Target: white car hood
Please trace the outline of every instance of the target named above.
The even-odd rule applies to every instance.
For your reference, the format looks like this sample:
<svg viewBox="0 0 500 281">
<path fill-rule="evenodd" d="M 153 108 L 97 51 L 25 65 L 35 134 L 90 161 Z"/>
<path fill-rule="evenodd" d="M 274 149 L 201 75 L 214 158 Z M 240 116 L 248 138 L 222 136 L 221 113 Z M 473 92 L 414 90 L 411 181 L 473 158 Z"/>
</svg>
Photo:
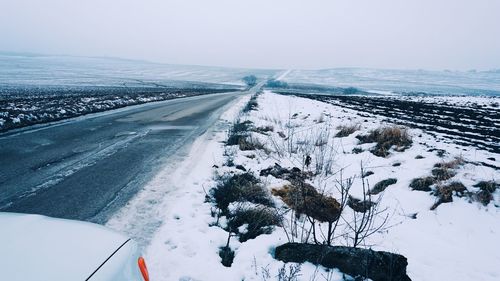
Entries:
<svg viewBox="0 0 500 281">
<path fill-rule="evenodd" d="M 0 213 L 0 280 L 21 280 L 25 281 L 36 280 L 49 280 L 53 281 L 60 280 L 85 280 L 109 257 L 122 245 L 129 240 L 124 236 L 99 225 L 83 222 L 51 218 L 43 216 L 7 213 Z"/>
</svg>

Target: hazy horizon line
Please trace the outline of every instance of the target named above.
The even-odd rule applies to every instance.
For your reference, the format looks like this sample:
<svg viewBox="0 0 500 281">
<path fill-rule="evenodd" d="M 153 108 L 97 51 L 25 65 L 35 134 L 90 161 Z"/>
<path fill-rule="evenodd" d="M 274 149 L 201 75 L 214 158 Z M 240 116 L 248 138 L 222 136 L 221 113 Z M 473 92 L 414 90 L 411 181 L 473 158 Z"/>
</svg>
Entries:
<svg viewBox="0 0 500 281">
<path fill-rule="evenodd" d="M 287 67 L 279 68 L 255 67 L 220 65 L 192 64 L 188 63 L 184 64 L 180 63 L 172 63 L 160 61 L 155 61 L 146 59 L 126 57 L 101 55 L 102 56 L 90 55 L 67 54 L 59 53 L 47 53 L 26 51 L 22 51 L 0 50 L 0 55 L 13 56 L 36 57 L 61 57 L 82 58 L 105 59 L 128 61 L 162 65 L 183 66 L 190 66 L 214 68 L 241 69 L 250 70 L 290 70 L 313 71 L 317 71 L 339 69 L 356 69 L 379 70 L 410 71 L 444 72 L 468 73 L 475 72 L 496 72 L 500 70 L 500 66 L 495 68 L 483 69 L 471 68 L 467 69 L 435 68 L 416 68 L 410 67 L 406 68 L 402 68 L 358 66 L 335 66 L 323 68 L 285 68 Z"/>
</svg>

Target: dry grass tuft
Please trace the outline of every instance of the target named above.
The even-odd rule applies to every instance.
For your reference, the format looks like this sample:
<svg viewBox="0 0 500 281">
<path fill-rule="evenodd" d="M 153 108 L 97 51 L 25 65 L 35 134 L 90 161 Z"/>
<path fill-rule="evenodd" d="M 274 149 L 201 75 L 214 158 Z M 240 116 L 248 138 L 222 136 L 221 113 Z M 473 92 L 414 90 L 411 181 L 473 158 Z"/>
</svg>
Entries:
<svg viewBox="0 0 500 281">
<path fill-rule="evenodd" d="M 274 226 L 279 226 L 282 222 L 282 218 L 274 208 L 264 207 L 257 207 L 255 208 L 244 208 L 238 209 L 230 215 L 228 222 L 228 227 L 230 231 L 239 235 L 240 242 L 244 242 L 250 239 L 253 239 L 262 234 L 268 234 L 272 232 Z M 246 225 L 246 230 L 242 232 L 240 231 L 240 227 Z"/>
<path fill-rule="evenodd" d="M 416 178 L 411 181 L 410 186 L 413 190 L 424 191 L 428 191 L 426 192 L 433 190 L 429 187 L 435 183 L 435 179 L 432 177 L 422 177 L 420 178 Z"/>
<path fill-rule="evenodd" d="M 377 143 L 374 149 L 370 150 L 375 156 L 385 157 L 389 155 L 389 150 L 394 147 L 395 151 L 401 152 L 409 148 L 412 144 L 412 140 L 406 128 L 395 126 L 391 127 L 382 127 L 372 131 L 367 135 L 363 135 L 357 136 L 361 143 L 370 143 L 374 142 Z"/>
<path fill-rule="evenodd" d="M 437 168 L 455 169 L 464 164 L 465 162 L 464 158 L 460 156 L 456 157 L 452 160 L 448 162 L 443 162 L 435 164 L 434 167 Z"/>
<path fill-rule="evenodd" d="M 304 214 L 321 222 L 334 222 L 340 217 L 341 209 L 340 203 L 334 198 L 318 193 L 314 187 L 306 183 L 302 183 L 300 186 L 294 185 L 286 185 L 279 189 L 273 189 L 272 194 L 281 198 L 286 205 L 300 214 Z"/>
<path fill-rule="evenodd" d="M 433 169 L 431 170 L 432 174 L 438 181 L 447 180 L 455 176 L 457 174 L 454 170 L 465 163 L 464 159 L 461 157 L 457 157 L 453 160 L 448 162 L 443 162 L 435 164 Z"/>
<path fill-rule="evenodd" d="M 362 127 L 358 124 L 354 124 L 350 125 L 342 125 L 337 127 L 338 131 L 339 130 L 335 136 L 336 137 L 346 137 L 352 134 L 360 129 Z"/>
<path fill-rule="evenodd" d="M 496 191 L 498 189 L 500 189 L 500 183 L 493 181 L 482 181 L 478 183 L 473 186 L 476 187 L 480 189 L 481 190 L 486 191 L 492 193 Z"/>
<path fill-rule="evenodd" d="M 436 190 L 436 194 L 434 195 L 438 196 L 438 201 L 431 207 L 431 211 L 437 208 L 440 204 L 445 203 L 452 202 L 453 200 L 453 194 L 455 194 L 460 197 L 465 196 L 467 192 L 467 188 L 460 182 L 456 181 L 443 186 L 439 186 Z"/>
<path fill-rule="evenodd" d="M 480 189 L 480 190 L 474 194 L 473 199 L 481 203 L 485 206 L 489 204 L 493 199 L 493 193 L 498 189 L 500 189 L 500 183 L 493 181 L 482 181 L 473 186 Z"/>
<path fill-rule="evenodd" d="M 216 177 L 216 186 L 210 190 L 210 196 L 217 206 L 222 211 L 223 215 L 228 213 L 228 206 L 233 202 L 248 202 L 273 207 L 274 203 L 268 191 L 255 176 L 251 173 L 246 172 L 241 174 L 233 174 L 227 173 Z"/>
<path fill-rule="evenodd" d="M 264 144 L 257 138 L 256 138 L 249 136 L 245 136 L 247 137 L 239 138 L 238 141 L 238 145 L 240 150 L 245 151 L 260 150 L 264 150 L 267 154 L 268 152 Z"/>
</svg>

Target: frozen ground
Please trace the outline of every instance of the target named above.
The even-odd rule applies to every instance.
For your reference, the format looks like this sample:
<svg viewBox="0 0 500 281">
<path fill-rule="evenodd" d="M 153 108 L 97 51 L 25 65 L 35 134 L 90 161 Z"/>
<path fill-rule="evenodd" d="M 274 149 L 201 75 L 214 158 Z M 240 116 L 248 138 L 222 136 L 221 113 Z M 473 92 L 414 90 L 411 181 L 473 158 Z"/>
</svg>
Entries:
<svg viewBox="0 0 500 281">
<path fill-rule="evenodd" d="M 290 83 L 301 84 L 313 84 L 326 86 L 347 87 L 355 87 L 369 92 L 422 93 L 452 95 L 500 95 L 500 70 L 459 72 L 451 71 L 400 70 L 367 69 L 357 68 L 339 68 L 335 69 L 313 70 L 292 70 L 280 80 Z"/>
<path fill-rule="evenodd" d="M 473 147 L 465 147 L 437 141 L 435 136 L 420 129 L 409 129 L 413 142 L 408 149 L 399 152 L 392 149 L 387 157 L 374 156 L 370 151 L 374 143 L 360 144 L 355 136 L 364 134 L 383 125 L 392 126 L 391 121 L 384 121 L 378 116 L 360 116 L 359 111 L 343 107 L 339 104 L 329 104 L 308 99 L 266 92 L 258 97 L 258 110 L 240 115 L 239 110 L 245 106 L 249 97 L 244 97 L 224 114 L 215 127 L 197 140 L 184 160 L 174 168 L 167 168 L 136 198 L 147 197 L 148 190 L 161 190 L 168 187 L 170 191 L 163 194 L 162 208 L 155 214 L 163 222 L 145 251 L 153 280 L 278 280 L 278 271 L 283 268 L 283 263 L 275 260 L 272 255 L 273 248 L 290 240 L 285 231 L 291 224 L 293 218 L 286 217 L 282 227 L 275 227 L 273 232 L 241 243 L 234 236 L 229 245 L 236 252 L 232 267 L 223 266 L 217 251 L 226 244 L 228 233 L 222 228 L 224 220 L 217 227 L 213 213 L 213 205 L 205 201 L 210 189 L 215 185 L 214 172 L 243 173 L 233 165 L 241 165 L 255 174 L 269 189 L 283 186 L 287 182 L 272 176 L 260 177 L 258 172 L 277 163 L 286 168 L 297 167 L 316 174 L 307 182 L 337 198 L 339 194 L 334 187 L 342 171 L 343 178 L 353 178 L 352 196 L 361 198 L 360 164 L 372 174 L 363 178 L 372 186 L 382 180 L 392 178 L 398 181 L 373 198 L 381 198 L 380 205 L 390 217 L 386 226 L 365 241 L 364 246 L 402 254 L 408 258 L 408 275 L 414 280 L 498 280 L 500 276 L 500 256 L 498 240 L 500 233 L 500 193 L 494 191 L 492 201 L 485 205 L 476 201 L 480 188 L 473 186 L 482 181 L 499 181 L 500 170 L 479 163 L 500 160 L 500 154 Z M 263 149 L 242 151 L 236 146 L 226 147 L 227 131 L 237 118 L 252 121 L 251 138 L 263 144 Z M 431 175 L 434 165 L 447 163 L 461 159 L 450 173 L 451 178 L 437 181 L 431 186 L 432 192 L 413 190 L 409 186 L 413 179 Z M 342 274 L 337 270 L 327 270 L 308 263 L 302 265 L 298 280 L 342 280 Z M 439 198 L 435 194 L 439 188 L 458 180 L 467 188 L 467 197 L 453 192 L 452 202 L 443 203 L 431 210 Z M 346 224 L 342 223 L 333 244 L 349 246 L 350 240 Z M 358 130 L 346 137 L 335 137 L 339 125 L 359 125 Z M 120 223 L 119 217 L 108 225 L 122 230 L 126 222 Z M 304 166 L 304 152 L 312 156 L 311 168 Z M 287 209 L 278 197 L 273 197 L 279 209 Z M 298 221 L 307 229 L 307 222 L 302 219 Z M 291 239 L 302 241 L 304 237 L 298 236 Z"/>
</svg>

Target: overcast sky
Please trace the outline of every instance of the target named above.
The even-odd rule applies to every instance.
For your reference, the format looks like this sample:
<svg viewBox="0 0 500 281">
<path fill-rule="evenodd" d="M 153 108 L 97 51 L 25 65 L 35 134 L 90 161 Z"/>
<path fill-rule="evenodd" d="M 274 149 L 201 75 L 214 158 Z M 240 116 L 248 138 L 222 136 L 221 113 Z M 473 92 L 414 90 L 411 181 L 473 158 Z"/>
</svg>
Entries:
<svg viewBox="0 0 500 281">
<path fill-rule="evenodd" d="M 500 68 L 500 0 L 490 0 L 274 0 L 49 0 L 0 0 L 0 51 L 8 51 L 91 56 L 108 56 L 149 60 L 166 63 L 268 68 L 318 68 L 351 67 L 445 69 L 483 69 Z"/>
</svg>

